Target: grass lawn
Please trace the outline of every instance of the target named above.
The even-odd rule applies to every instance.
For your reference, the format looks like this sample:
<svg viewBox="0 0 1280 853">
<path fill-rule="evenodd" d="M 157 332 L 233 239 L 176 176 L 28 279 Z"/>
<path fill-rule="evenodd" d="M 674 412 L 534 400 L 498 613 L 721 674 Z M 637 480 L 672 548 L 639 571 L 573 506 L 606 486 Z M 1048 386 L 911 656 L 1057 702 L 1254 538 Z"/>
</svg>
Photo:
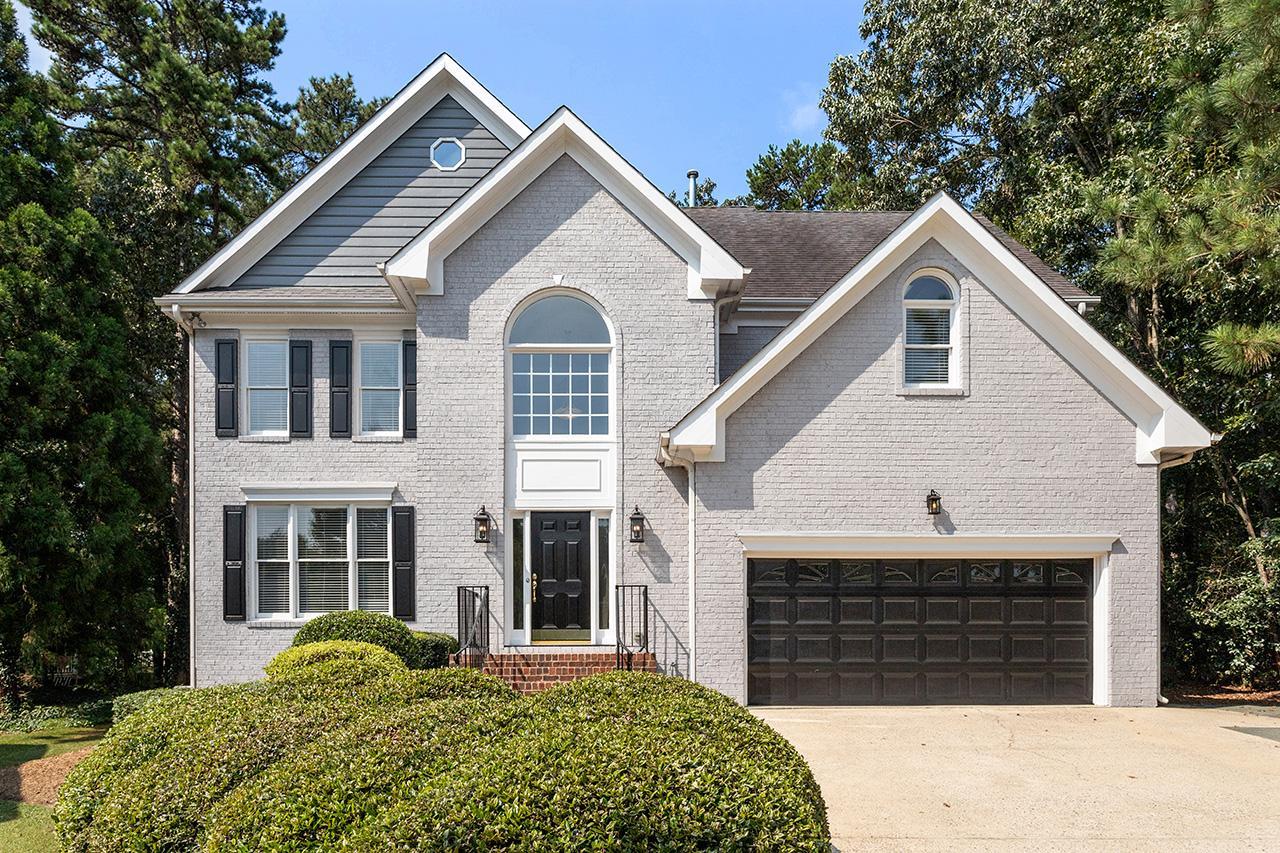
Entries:
<svg viewBox="0 0 1280 853">
<path fill-rule="evenodd" d="M 14 803 L 6 800 L 0 800 L 0 851 L 23 851 L 27 853 L 42 853 L 58 850 L 52 817 L 53 808 L 46 806 Z"/>
<path fill-rule="evenodd" d="M 59 727 L 24 733 L 0 733 L 0 773 L 23 762 L 57 755 L 95 745 L 102 737 L 106 729 Z M 29 851 L 35 853 L 57 850 L 51 807 L 21 803 L 0 799 L 0 851 Z"/>
</svg>

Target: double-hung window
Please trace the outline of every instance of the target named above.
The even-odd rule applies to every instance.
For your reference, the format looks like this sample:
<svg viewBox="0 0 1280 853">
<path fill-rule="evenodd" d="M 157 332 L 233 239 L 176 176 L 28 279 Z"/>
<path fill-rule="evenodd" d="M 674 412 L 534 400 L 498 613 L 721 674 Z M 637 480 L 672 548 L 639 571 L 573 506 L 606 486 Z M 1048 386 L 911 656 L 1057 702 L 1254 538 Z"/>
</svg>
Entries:
<svg viewBox="0 0 1280 853">
<path fill-rule="evenodd" d="M 956 303 L 955 295 L 950 285 L 937 276 L 925 274 L 912 279 L 904 294 L 904 382 L 908 387 L 931 386 L 945 386 L 954 384 L 954 347 L 952 332 Z"/>
<path fill-rule="evenodd" d="M 261 504 L 253 509 L 255 612 L 259 618 L 298 618 L 332 611 L 356 609 L 390 613 L 389 507 Z"/>
<path fill-rule="evenodd" d="M 402 370 L 401 362 L 403 346 L 403 341 L 365 341 L 358 344 L 360 433 L 364 435 L 400 435 L 401 427 Z"/>
<path fill-rule="evenodd" d="M 288 435 L 287 405 L 288 401 L 288 342 L 281 340 L 267 341 L 249 341 L 245 344 L 246 378 L 245 400 L 247 411 L 248 433 L 252 435 Z"/>
</svg>

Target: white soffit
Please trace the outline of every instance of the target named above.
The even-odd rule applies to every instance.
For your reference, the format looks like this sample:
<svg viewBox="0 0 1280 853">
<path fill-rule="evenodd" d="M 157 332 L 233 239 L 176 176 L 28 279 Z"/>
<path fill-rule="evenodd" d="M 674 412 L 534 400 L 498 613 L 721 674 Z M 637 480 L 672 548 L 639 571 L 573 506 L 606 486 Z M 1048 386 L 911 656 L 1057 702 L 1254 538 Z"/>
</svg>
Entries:
<svg viewBox="0 0 1280 853">
<path fill-rule="evenodd" d="M 531 130 L 448 54 L 441 54 L 361 127 L 178 286 L 174 293 L 188 293 L 207 288 L 228 287 L 250 268 L 446 96 L 452 96 L 508 148 L 516 148 Z"/>
<path fill-rule="evenodd" d="M 918 209 L 848 273 L 742 367 L 685 416 L 664 437 L 665 455 L 696 461 L 725 461 L 725 423 L 728 417 L 931 238 L 937 240 L 1136 425 L 1135 460 L 1140 464 L 1158 464 L 1163 454 L 1192 452 L 1211 445 L 1215 436 L 1110 343 L 950 196 L 940 192 Z"/>
<path fill-rule="evenodd" d="M 397 484 L 393 482 L 335 483 L 264 483 L 243 485 L 241 488 L 247 502 L 355 503 L 367 502 L 390 503 Z"/>
<path fill-rule="evenodd" d="M 713 298 L 732 283 L 743 280 L 744 267 L 569 109 L 562 106 L 444 213 L 385 263 L 383 271 L 390 284 L 434 296 L 444 293 L 444 259 L 554 163 L 566 153 L 686 261 L 689 268 L 689 299 Z"/>
<path fill-rule="evenodd" d="M 884 558 L 920 557 L 981 558 L 1042 558 L 1093 557 L 1110 553 L 1119 536 L 1115 534 L 959 534 L 951 535 L 929 534 L 869 534 L 826 532 L 739 532 L 738 537 L 747 556 L 800 558 L 805 557 L 837 558 L 843 557 Z"/>
</svg>

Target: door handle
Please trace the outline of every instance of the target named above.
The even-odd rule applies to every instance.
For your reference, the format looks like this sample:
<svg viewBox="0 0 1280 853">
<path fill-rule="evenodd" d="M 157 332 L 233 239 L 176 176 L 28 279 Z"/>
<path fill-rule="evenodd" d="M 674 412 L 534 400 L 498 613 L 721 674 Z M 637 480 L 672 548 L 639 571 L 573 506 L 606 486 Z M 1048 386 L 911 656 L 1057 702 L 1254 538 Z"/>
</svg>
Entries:
<svg viewBox="0 0 1280 853">
<path fill-rule="evenodd" d="M 533 572 L 531 583 L 531 603 L 536 603 L 537 598 L 538 578 L 537 574 Z"/>
</svg>

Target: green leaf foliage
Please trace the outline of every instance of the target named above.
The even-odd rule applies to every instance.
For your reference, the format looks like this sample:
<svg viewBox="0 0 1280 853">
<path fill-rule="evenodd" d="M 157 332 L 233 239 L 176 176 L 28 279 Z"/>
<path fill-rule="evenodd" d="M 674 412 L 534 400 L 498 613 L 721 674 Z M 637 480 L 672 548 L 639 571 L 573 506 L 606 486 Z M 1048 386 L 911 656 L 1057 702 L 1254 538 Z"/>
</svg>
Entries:
<svg viewBox="0 0 1280 853">
<path fill-rule="evenodd" d="M 757 849 L 826 850 L 829 844 L 825 807 L 809 767 L 784 738 L 728 698 L 685 680 L 640 673 L 616 673 L 590 678 L 531 697 L 520 697 L 489 675 L 457 668 L 408 672 L 391 678 L 367 673 L 339 674 L 289 684 L 270 682 L 186 692 L 181 702 L 153 705 L 127 718 L 68 778 L 55 814 L 65 850 L 148 849 L 263 850 L 344 849 L 497 849 L 618 850 Z"/>
<path fill-rule="evenodd" d="M 16 704 L 21 671 L 37 673 L 71 658 L 92 683 L 117 679 L 132 669 L 141 647 L 157 630 L 153 551 L 138 545 L 167 490 L 160 440 L 140 389 L 145 382 L 126 342 L 126 321 L 116 279 L 117 254 L 97 220 L 85 210 L 74 182 L 74 163 L 49 108 L 45 82 L 26 71 L 26 47 L 17 31 L 12 4 L 0 2 L 0 151 L 0 703 Z"/>
<path fill-rule="evenodd" d="M 371 643 L 342 640 L 329 640 L 293 646 L 276 655 L 264 668 L 268 680 L 278 680 L 288 678 L 299 673 L 305 673 L 311 666 L 336 660 L 354 660 L 384 671 L 389 675 L 406 670 L 405 664 L 399 657 L 382 647 Z"/>
<path fill-rule="evenodd" d="M 338 611 L 320 616 L 310 620 L 296 633 L 293 642 L 294 647 L 325 641 L 339 640 L 373 644 L 389 651 L 408 665 L 416 661 L 418 653 L 417 643 L 413 634 L 401 621 L 386 614 L 361 611 Z"/>
</svg>

